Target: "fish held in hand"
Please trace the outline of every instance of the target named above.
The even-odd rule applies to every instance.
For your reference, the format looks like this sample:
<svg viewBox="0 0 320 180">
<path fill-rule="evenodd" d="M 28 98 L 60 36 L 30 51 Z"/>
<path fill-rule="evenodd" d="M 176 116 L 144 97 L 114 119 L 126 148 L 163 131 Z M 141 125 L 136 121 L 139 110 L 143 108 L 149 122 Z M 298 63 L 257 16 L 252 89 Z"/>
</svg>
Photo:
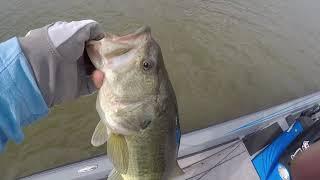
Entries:
<svg viewBox="0 0 320 180">
<path fill-rule="evenodd" d="M 177 154 L 180 138 L 180 132 L 178 118 L 178 111 L 175 93 L 168 76 L 163 60 L 161 50 L 157 42 L 152 38 L 150 28 L 148 27 L 143 27 L 133 33 L 125 36 L 119 36 L 107 33 L 104 39 L 97 41 L 91 41 L 87 43 L 86 48 L 89 56 L 96 68 L 102 71 L 105 75 L 104 82 L 98 92 L 96 107 L 98 113 L 101 119 L 95 129 L 91 142 L 95 146 L 100 146 L 107 142 L 107 153 L 113 164 L 114 168 L 109 178 L 112 180 L 163 180 L 174 179 L 183 174 L 177 162 Z"/>
</svg>

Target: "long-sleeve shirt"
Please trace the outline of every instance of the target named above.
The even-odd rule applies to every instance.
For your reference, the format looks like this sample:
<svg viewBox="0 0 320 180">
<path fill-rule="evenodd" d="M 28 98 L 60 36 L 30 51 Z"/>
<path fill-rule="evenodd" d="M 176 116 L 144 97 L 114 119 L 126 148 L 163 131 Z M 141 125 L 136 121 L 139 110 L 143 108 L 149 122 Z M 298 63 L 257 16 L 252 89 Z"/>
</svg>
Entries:
<svg viewBox="0 0 320 180">
<path fill-rule="evenodd" d="M 18 39 L 14 37 L 0 44 L 0 149 L 2 151 L 8 139 L 14 140 L 17 144 L 23 141 L 24 136 L 21 127 L 29 124 L 47 115 L 49 110 L 33 76 L 31 68 L 20 46 Z"/>
</svg>

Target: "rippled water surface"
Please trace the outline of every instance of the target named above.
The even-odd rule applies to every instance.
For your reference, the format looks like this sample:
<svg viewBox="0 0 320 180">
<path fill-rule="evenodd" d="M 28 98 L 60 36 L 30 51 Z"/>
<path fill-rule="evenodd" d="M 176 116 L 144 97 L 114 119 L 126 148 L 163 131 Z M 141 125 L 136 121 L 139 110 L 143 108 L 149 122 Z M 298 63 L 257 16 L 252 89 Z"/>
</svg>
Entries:
<svg viewBox="0 0 320 180">
<path fill-rule="evenodd" d="M 0 40 L 3 41 L 13 36 L 21 36 L 30 30 L 58 20 L 75 20 L 91 18 L 100 22 L 107 31 L 122 34 L 130 32 L 143 24 L 151 26 L 153 34 L 162 47 L 165 63 L 176 92 L 178 100 L 182 127 L 184 132 L 205 127 L 215 124 L 317 91 L 320 87 L 320 29 L 319 16 L 320 2 L 316 0 L 271 0 L 267 1 L 247 0 L 137 0 L 133 1 L 105 0 L 58 0 L 54 1 L 46 0 L 1 0 L 0 5 Z M 0 155 L 0 169 L 1 179 L 11 179 L 104 153 L 104 149 L 91 147 L 90 142 L 91 134 L 98 121 L 94 106 L 95 96 L 91 96 L 69 103 L 54 108 L 48 118 L 25 129 L 26 137 L 22 145 L 10 143 L 5 152 Z"/>
</svg>

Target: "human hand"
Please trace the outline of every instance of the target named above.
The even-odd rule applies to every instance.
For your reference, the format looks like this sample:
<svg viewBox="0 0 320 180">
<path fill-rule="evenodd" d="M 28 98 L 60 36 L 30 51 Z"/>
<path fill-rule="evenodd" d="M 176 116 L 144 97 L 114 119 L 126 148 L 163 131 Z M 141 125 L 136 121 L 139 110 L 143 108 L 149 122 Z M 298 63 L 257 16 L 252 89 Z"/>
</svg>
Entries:
<svg viewBox="0 0 320 180">
<path fill-rule="evenodd" d="M 90 20 L 81 20 L 83 21 L 59 22 L 28 32 L 26 36 L 19 39 L 23 51 L 28 60 L 40 90 L 48 106 L 49 107 L 67 101 L 72 100 L 80 96 L 89 94 L 101 87 L 104 76 L 101 71 L 95 70 L 85 51 L 84 52 L 86 42 L 92 40 L 101 40 L 104 36 L 104 32 L 101 27 L 96 21 Z"/>
<path fill-rule="evenodd" d="M 94 84 L 97 89 L 99 89 L 102 85 L 104 79 L 104 75 L 102 71 L 98 70 L 95 70 L 92 74 L 92 75 L 91 77 Z"/>
<path fill-rule="evenodd" d="M 312 180 L 316 180 L 320 179 L 320 173 L 319 169 L 320 161 L 320 141 L 311 145 L 306 151 L 302 153 L 293 161 L 292 166 L 292 175 L 293 179 L 298 180 L 306 180 L 304 179 Z"/>
</svg>

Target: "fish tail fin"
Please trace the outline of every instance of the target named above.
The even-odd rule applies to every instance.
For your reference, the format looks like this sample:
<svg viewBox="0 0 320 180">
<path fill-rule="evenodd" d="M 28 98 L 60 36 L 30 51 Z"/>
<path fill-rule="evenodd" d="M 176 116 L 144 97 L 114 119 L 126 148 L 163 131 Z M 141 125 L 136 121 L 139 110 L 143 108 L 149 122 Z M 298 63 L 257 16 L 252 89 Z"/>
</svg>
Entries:
<svg viewBox="0 0 320 180">
<path fill-rule="evenodd" d="M 108 180 L 124 180 L 120 173 L 118 172 L 114 169 L 113 169 L 109 175 L 107 179 Z"/>
</svg>

